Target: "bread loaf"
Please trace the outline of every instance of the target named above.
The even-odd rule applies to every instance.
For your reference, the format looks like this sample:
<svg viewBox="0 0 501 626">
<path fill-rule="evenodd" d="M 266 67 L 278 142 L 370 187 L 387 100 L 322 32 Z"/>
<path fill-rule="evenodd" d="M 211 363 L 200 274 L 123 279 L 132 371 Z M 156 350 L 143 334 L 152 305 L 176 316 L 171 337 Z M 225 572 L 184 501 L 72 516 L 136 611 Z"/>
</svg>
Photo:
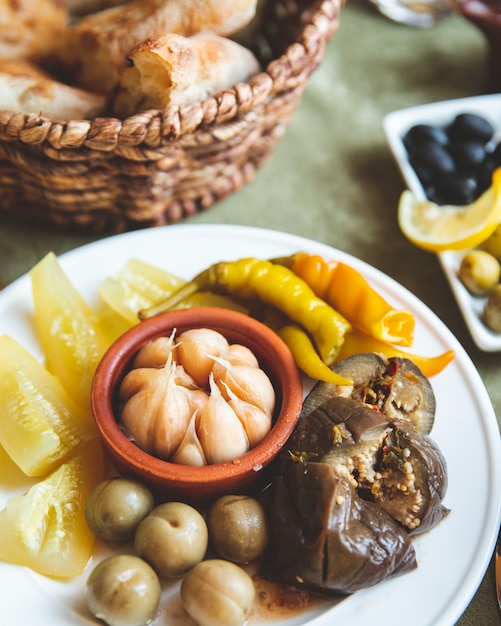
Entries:
<svg viewBox="0 0 501 626">
<path fill-rule="evenodd" d="M 64 0 L 0 0 L 0 57 L 24 59 L 34 61 L 40 61 L 51 55 L 55 51 L 68 24 L 68 14 Z"/>
<path fill-rule="evenodd" d="M 105 99 L 102 95 L 98 95 L 60 83 L 38 67 L 24 60 L 0 59 L 0 110 L 9 110 L 26 113 L 35 113 L 54 120 L 66 121 L 73 120 L 92 119 L 103 113 L 105 106 Z"/>
<path fill-rule="evenodd" d="M 259 63 L 250 50 L 229 39 L 211 34 L 202 33 L 189 38 L 174 34 L 168 34 L 158 38 L 149 38 L 134 48 L 127 57 L 127 62 L 122 71 L 118 88 L 114 101 L 114 113 L 119 117 L 124 118 L 145 109 L 162 109 L 168 104 L 180 105 L 203 100 L 221 90 L 232 86 L 239 82 L 245 82 L 260 70 Z"/>
<path fill-rule="evenodd" d="M 135 0 L 124 5 L 89 15 L 69 28 L 59 56 L 63 64 L 79 86 L 104 93 L 110 93 L 117 86 L 119 72 L 125 61 L 126 55 L 138 44 L 148 38 L 161 36 L 167 33 L 175 33 L 187 36 L 206 31 L 225 36 L 230 35 L 242 28 L 251 21 L 255 13 L 257 0 Z"/>
<path fill-rule="evenodd" d="M 124 4 L 129 0 L 66 0 L 66 5 L 70 13 L 70 14 L 78 16 L 107 9 L 113 7 Z"/>
</svg>

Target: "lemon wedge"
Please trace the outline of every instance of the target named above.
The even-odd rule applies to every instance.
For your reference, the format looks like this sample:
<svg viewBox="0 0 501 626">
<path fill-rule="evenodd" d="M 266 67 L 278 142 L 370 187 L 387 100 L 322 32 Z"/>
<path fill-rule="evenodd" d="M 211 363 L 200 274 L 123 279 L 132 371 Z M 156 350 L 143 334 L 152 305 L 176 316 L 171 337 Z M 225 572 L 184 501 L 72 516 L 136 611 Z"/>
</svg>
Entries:
<svg viewBox="0 0 501 626">
<path fill-rule="evenodd" d="M 447 250 L 461 250 L 476 246 L 483 242 L 495 231 L 501 220 L 501 167 L 493 172 L 492 185 L 476 201 L 468 205 L 462 206 L 447 205 L 441 206 L 431 201 L 424 201 L 417 199 L 413 192 L 407 190 L 402 193 L 398 209 L 398 221 L 400 229 L 407 238 L 417 246 L 426 250 L 437 253 Z"/>
</svg>

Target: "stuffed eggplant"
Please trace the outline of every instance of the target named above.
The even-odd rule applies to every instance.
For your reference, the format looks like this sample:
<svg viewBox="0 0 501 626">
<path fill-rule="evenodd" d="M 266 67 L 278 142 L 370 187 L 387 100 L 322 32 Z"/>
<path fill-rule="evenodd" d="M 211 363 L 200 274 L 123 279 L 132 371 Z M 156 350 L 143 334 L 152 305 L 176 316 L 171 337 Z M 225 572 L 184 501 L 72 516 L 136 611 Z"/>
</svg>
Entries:
<svg viewBox="0 0 501 626">
<path fill-rule="evenodd" d="M 427 434 L 418 432 L 409 420 L 391 419 L 378 409 L 353 398 L 332 395 L 326 399 L 322 390 L 322 399 L 317 407 L 314 391 L 302 418 L 281 456 L 279 473 L 273 480 L 270 513 L 274 559 L 278 578 L 283 582 L 334 593 L 349 593 L 405 572 L 417 565 L 410 536 L 428 530 L 441 520 L 449 511 L 441 504 L 447 488 L 447 470 L 443 455 Z"/>
<path fill-rule="evenodd" d="M 447 512 L 442 503 L 447 487 L 447 473 L 446 462 L 440 450 L 428 435 L 418 432 L 410 422 L 405 420 L 391 420 L 381 412 L 355 399 L 335 396 L 326 401 L 301 420 L 288 443 L 288 454 L 296 460 L 326 462 L 333 466 L 338 474 L 351 482 L 362 497 L 375 502 L 409 531 L 415 534 L 429 529 L 441 520 Z"/>
<path fill-rule="evenodd" d="M 404 573 L 416 568 L 416 556 L 409 535 L 390 517 L 373 504 L 360 498 L 349 481 L 338 477 L 333 467 L 327 463 L 299 463 L 290 461 L 285 472 L 274 482 L 271 500 L 272 556 L 276 577 L 283 583 L 332 595 L 347 594 L 378 583 L 387 578 Z"/>
<path fill-rule="evenodd" d="M 433 428 L 436 406 L 436 399 L 430 382 L 413 361 L 407 358 L 389 357 L 373 353 L 359 353 L 343 359 L 332 367 L 335 372 L 353 381 L 352 385 L 338 386 L 323 382 L 318 382 L 305 401 L 303 415 L 307 414 L 330 397 L 339 395 L 353 398 L 377 408 L 391 419 L 405 420 L 411 422 L 418 431 L 429 434 Z"/>
<path fill-rule="evenodd" d="M 431 438 L 423 433 L 418 433 L 408 422 L 396 420 L 383 446 L 377 468 L 381 478 L 366 486 L 373 500 L 377 505 L 401 524 L 413 535 L 428 531 L 441 521 L 450 511 L 441 503 L 446 494 L 448 481 L 446 462 L 440 450 Z M 362 483 L 359 489 L 365 488 Z"/>
</svg>

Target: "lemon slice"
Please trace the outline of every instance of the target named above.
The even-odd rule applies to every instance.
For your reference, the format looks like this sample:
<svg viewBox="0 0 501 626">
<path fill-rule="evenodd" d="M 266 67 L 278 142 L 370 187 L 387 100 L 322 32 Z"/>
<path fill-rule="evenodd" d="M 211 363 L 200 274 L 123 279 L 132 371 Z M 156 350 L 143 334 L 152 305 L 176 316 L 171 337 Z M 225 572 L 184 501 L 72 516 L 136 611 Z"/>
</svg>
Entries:
<svg viewBox="0 0 501 626">
<path fill-rule="evenodd" d="M 413 192 L 407 190 L 402 193 L 398 209 L 398 220 L 401 231 L 415 245 L 429 251 L 438 253 L 447 250 L 460 250 L 477 246 L 489 237 L 496 229 L 501 220 L 501 168 L 497 168 L 493 174 L 491 187 L 487 190 L 473 203 L 463 206 L 446 205 L 442 206 L 430 201 L 422 201 L 417 199 Z"/>
</svg>

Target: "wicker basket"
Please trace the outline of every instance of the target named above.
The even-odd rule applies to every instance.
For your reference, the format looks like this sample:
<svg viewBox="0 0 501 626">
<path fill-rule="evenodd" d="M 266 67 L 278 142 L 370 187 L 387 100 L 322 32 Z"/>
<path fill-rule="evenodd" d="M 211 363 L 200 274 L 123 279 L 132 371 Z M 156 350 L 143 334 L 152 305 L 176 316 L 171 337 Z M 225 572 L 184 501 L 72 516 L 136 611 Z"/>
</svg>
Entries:
<svg viewBox="0 0 501 626">
<path fill-rule="evenodd" d="M 263 164 L 284 132 L 288 121 L 296 108 L 310 76 L 322 61 L 326 44 L 337 29 L 342 0 L 268 0 L 258 28 L 255 51 L 265 70 L 245 83 L 219 93 L 214 97 L 194 104 L 144 112 L 123 120 L 108 118 L 61 123 L 31 114 L 0 111 L 0 210 L 22 222 L 47 226 L 64 231 L 106 233 L 173 223 L 208 208 L 252 179 L 257 168 Z"/>
</svg>

